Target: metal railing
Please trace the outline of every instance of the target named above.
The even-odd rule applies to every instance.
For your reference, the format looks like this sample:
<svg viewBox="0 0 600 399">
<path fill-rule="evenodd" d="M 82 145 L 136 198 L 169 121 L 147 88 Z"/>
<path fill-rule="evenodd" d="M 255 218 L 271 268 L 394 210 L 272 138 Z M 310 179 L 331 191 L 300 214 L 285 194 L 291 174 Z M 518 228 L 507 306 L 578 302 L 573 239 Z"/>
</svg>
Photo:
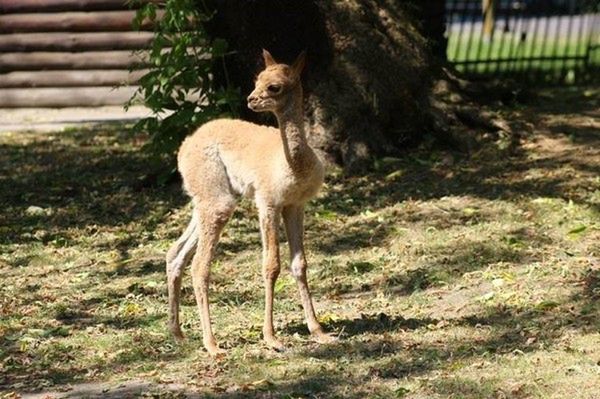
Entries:
<svg viewBox="0 0 600 399">
<path fill-rule="evenodd" d="M 600 0 L 447 0 L 446 5 L 448 46 L 447 51 L 448 59 L 459 70 L 472 77 L 509 77 L 538 82 L 571 83 L 600 79 Z"/>
</svg>

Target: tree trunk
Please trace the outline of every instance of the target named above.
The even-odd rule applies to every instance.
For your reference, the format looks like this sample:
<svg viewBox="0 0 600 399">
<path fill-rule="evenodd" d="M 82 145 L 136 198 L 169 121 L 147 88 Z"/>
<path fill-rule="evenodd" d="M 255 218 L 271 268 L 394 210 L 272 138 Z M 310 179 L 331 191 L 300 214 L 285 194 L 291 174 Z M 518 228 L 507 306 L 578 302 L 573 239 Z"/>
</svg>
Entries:
<svg viewBox="0 0 600 399">
<path fill-rule="evenodd" d="M 430 103 L 431 79 L 440 64 L 431 55 L 432 48 L 439 53 L 434 44 L 426 39 L 423 32 L 435 32 L 440 38 L 440 29 L 429 26 L 424 30 L 422 21 L 429 15 L 423 12 L 421 0 L 316 0 L 308 1 L 250 0 L 241 2 L 236 0 L 220 0 L 213 3 L 217 11 L 212 28 L 213 34 L 226 39 L 235 52 L 227 61 L 228 78 L 241 87 L 243 97 L 252 90 L 254 75 L 262 69 L 260 53 L 262 48 L 267 48 L 280 62 L 291 62 L 303 49 L 308 51 L 308 63 L 304 79 L 306 122 L 312 144 L 328 155 L 329 159 L 350 169 L 363 166 L 374 156 L 396 153 L 407 146 L 419 142 L 431 127 Z M 255 120 L 264 117 L 245 110 L 242 117 Z M 436 0 L 439 11 L 443 1 Z"/>
<path fill-rule="evenodd" d="M 437 60 L 446 61 L 447 39 L 445 36 L 446 26 L 446 14 L 445 12 L 446 0 L 430 0 L 417 2 L 418 6 L 416 13 L 419 17 L 423 35 L 426 37 L 430 44 L 431 52 Z"/>
</svg>

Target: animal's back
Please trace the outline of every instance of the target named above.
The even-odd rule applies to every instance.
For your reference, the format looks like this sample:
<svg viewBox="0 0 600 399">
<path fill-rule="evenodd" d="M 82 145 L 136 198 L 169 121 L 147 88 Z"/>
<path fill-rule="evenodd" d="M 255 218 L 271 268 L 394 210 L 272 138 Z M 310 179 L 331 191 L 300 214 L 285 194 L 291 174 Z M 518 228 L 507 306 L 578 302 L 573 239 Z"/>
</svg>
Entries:
<svg viewBox="0 0 600 399">
<path fill-rule="evenodd" d="M 274 160 L 283 154 L 280 134 L 277 129 L 240 120 L 232 119 L 217 119 L 204 124 L 191 135 L 185 139 L 180 148 L 178 156 L 178 167 L 183 179 L 185 189 L 192 196 L 206 190 L 210 182 L 206 180 L 206 176 L 225 174 L 228 182 L 237 194 L 247 194 L 248 190 L 252 191 L 255 181 L 271 174 L 269 170 Z"/>
<path fill-rule="evenodd" d="M 180 148 L 177 160 L 186 162 L 186 157 L 196 155 L 198 151 L 202 151 L 207 147 L 218 145 L 220 149 L 226 150 L 246 149 L 242 152 L 246 152 L 252 147 L 258 147 L 268 142 L 269 146 L 281 143 L 281 141 L 278 130 L 274 128 L 236 119 L 217 119 L 206 123 L 200 127 L 192 134 L 185 139 Z"/>
</svg>

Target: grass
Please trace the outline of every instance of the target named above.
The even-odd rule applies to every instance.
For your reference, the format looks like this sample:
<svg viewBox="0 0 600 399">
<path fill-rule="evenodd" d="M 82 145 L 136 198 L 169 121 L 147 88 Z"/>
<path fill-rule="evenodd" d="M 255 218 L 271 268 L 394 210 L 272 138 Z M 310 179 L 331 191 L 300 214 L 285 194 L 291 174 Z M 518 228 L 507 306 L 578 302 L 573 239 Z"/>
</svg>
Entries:
<svg viewBox="0 0 600 399">
<path fill-rule="evenodd" d="M 535 76 L 539 79 L 565 82 L 573 83 L 600 66 L 600 51 L 594 49 L 588 50 L 588 41 L 550 38 L 536 38 L 521 42 L 518 35 L 498 32 L 491 41 L 466 32 L 464 36 L 453 35 L 449 37 L 447 54 L 450 61 L 458 63 L 457 68 L 463 72 L 475 74 L 500 73 L 512 72 Z M 548 57 L 542 60 L 531 60 L 531 58 Z M 461 64 L 461 62 L 472 62 L 467 64 Z"/>
<path fill-rule="evenodd" d="M 209 358 L 201 347 L 201 332 L 189 276 L 184 281 L 182 317 L 188 340 L 178 347 L 166 333 L 166 290 L 162 259 L 168 246 L 181 233 L 189 216 L 189 206 L 178 185 L 159 188 L 146 186 L 144 176 L 152 164 L 140 149 L 145 137 L 133 136 L 120 126 L 47 133 L 0 134 L 0 185 L 2 212 L 0 216 L 0 387 L 6 398 L 37 390 L 64 391 L 81 398 L 80 383 L 98 383 L 101 388 L 139 379 L 153 384 L 141 397 L 179 397 L 196 394 L 202 397 L 359 398 L 594 398 L 600 390 L 600 223 L 600 163 L 597 89 L 556 91 L 541 94 L 535 106 L 497 110 L 509 117 L 532 123 L 535 128 L 516 153 L 504 153 L 502 143 L 493 143 L 469 157 L 441 150 L 417 150 L 400 159 L 379 160 L 375 172 L 352 178 L 331 171 L 325 188 L 307 211 L 307 240 L 311 282 L 321 322 L 342 338 L 338 344 L 319 346 L 309 341 L 292 278 L 284 272 L 276 287 L 276 326 L 289 351 L 277 354 L 260 343 L 263 306 L 258 225 L 252 204 L 243 201 L 224 233 L 213 270 L 211 301 L 216 337 L 229 354 L 218 361 Z"/>
</svg>

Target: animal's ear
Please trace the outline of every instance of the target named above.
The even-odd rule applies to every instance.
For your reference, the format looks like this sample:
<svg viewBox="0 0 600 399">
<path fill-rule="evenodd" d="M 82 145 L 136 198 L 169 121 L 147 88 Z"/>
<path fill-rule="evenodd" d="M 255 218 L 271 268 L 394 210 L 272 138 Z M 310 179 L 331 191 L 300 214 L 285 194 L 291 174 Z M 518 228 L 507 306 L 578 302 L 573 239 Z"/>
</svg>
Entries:
<svg viewBox="0 0 600 399">
<path fill-rule="evenodd" d="M 262 53 L 266 68 L 267 67 L 277 64 L 277 63 L 274 59 L 270 53 L 270 52 L 263 48 Z"/>
<path fill-rule="evenodd" d="M 303 69 L 304 69 L 306 58 L 306 51 L 302 51 L 299 55 L 294 62 L 291 67 L 295 75 L 299 77 L 301 74 Z"/>
</svg>

